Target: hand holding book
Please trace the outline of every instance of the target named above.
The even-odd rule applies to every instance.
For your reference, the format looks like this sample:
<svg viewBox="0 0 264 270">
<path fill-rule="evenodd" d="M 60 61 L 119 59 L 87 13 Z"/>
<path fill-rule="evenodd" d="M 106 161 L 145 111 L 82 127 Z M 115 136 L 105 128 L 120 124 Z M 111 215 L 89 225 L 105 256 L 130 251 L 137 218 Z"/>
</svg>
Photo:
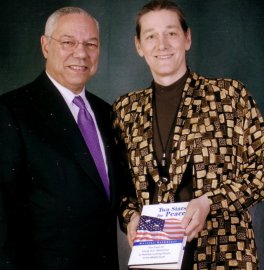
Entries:
<svg viewBox="0 0 264 270">
<path fill-rule="evenodd" d="M 207 217 L 210 211 L 210 202 L 206 194 L 203 195 L 190 201 L 187 207 L 186 212 L 182 220 L 181 224 L 185 229 L 185 233 L 187 236 L 187 241 L 189 242 L 196 237 L 198 233 L 202 230 L 205 223 Z"/>
<path fill-rule="evenodd" d="M 136 212 L 131 216 L 131 217 L 130 221 L 127 227 L 127 236 L 128 242 L 131 248 L 133 245 L 134 241 L 136 237 L 136 233 L 137 229 L 140 219 L 140 213 Z"/>
</svg>

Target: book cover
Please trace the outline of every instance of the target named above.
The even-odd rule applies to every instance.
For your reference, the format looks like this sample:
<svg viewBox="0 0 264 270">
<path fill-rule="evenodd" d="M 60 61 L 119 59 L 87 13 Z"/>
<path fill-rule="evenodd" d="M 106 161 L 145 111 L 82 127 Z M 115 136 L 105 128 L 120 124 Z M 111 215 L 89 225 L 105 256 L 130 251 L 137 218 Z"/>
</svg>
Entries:
<svg viewBox="0 0 264 270">
<path fill-rule="evenodd" d="M 185 214 L 188 202 L 183 202 L 179 203 L 158 204 L 150 205 L 144 205 L 142 211 L 138 227 L 137 228 L 137 234 L 132 249 L 128 264 L 129 268 L 168 269 L 180 269 L 187 237 L 184 234 L 184 230 L 180 226 L 181 220 Z"/>
</svg>

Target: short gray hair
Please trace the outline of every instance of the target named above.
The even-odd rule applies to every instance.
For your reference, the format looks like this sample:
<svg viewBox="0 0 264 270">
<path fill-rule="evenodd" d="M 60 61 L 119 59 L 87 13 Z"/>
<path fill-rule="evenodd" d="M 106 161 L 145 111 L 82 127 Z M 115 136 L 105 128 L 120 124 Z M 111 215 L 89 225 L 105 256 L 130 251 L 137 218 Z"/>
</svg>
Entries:
<svg viewBox="0 0 264 270">
<path fill-rule="evenodd" d="M 51 36 L 55 28 L 56 24 L 61 17 L 70 14 L 84 14 L 94 20 L 97 26 L 99 32 L 99 24 L 97 20 L 89 13 L 85 10 L 81 8 L 77 7 L 64 7 L 62 8 L 61 8 L 52 13 L 48 18 L 46 22 L 45 29 L 45 35 L 47 36 Z"/>
</svg>

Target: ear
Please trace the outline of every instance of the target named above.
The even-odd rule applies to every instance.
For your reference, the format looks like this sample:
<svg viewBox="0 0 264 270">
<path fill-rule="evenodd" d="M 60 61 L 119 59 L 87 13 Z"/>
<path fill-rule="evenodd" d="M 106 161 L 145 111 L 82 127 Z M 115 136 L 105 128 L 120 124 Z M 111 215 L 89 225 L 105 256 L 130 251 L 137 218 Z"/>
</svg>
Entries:
<svg viewBox="0 0 264 270">
<path fill-rule="evenodd" d="M 139 56 L 144 57 L 144 56 L 143 52 L 141 48 L 140 41 L 137 37 L 136 35 L 134 38 L 135 42 L 135 46 L 137 51 L 139 55 Z"/>
<path fill-rule="evenodd" d="M 48 38 L 44 35 L 42 35 L 41 38 L 41 46 L 43 55 L 45 59 L 47 59 L 48 53 Z"/>
<path fill-rule="evenodd" d="M 186 34 L 185 33 L 186 37 L 186 41 L 185 50 L 188 51 L 189 51 L 189 50 L 191 47 L 191 31 L 189 27 Z"/>
</svg>

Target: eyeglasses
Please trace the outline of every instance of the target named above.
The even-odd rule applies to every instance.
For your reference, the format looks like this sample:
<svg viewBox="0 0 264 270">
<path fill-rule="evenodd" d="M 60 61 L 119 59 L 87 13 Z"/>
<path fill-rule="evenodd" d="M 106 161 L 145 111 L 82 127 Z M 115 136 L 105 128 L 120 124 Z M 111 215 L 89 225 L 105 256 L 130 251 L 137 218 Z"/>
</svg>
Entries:
<svg viewBox="0 0 264 270">
<path fill-rule="evenodd" d="M 46 37 L 51 39 L 59 43 L 62 48 L 63 49 L 68 51 L 72 51 L 77 48 L 79 44 L 82 44 L 85 50 L 89 51 L 93 51 L 98 49 L 99 45 L 97 40 L 95 39 L 90 40 L 92 41 L 86 42 L 80 42 L 74 39 L 70 38 L 66 38 L 66 37 L 61 40 L 59 40 L 51 36 L 47 36 L 46 34 Z"/>
</svg>

